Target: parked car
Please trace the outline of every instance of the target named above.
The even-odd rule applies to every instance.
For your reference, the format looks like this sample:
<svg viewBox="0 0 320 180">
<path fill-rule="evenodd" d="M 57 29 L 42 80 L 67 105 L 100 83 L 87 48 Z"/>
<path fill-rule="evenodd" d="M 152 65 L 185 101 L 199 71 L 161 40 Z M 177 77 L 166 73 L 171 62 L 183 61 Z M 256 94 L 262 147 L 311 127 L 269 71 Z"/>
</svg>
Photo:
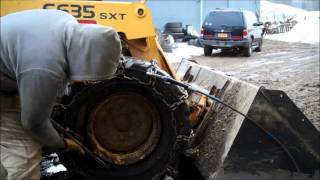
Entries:
<svg viewBox="0 0 320 180">
<path fill-rule="evenodd" d="M 204 20 L 201 31 L 201 36 L 200 41 L 204 48 L 204 52 L 205 56 L 211 56 L 213 49 L 218 49 L 225 50 L 229 49 L 234 50 L 232 49 L 242 50 L 247 57 L 251 56 L 253 50 L 257 51 L 261 51 L 262 47 L 263 38 L 262 27 L 262 23 L 259 22 L 257 17 L 254 13 L 250 11 L 240 10 L 212 10 Z"/>
</svg>

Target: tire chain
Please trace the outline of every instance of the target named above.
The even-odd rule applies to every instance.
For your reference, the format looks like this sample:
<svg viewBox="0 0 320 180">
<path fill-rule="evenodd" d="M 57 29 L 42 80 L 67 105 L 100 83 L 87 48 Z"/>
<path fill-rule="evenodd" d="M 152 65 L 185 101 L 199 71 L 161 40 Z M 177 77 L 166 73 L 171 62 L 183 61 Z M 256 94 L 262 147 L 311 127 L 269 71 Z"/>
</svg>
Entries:
<svg viewBox="0 0 320 180">
<path fill-rule="evenodd" d="M 130 58 L 130 60 L 124 59 L 124 57 L 122 57 L 122 59 L 119 64 L 117 71 L 110 79 L 118 77 L 121 77 L 128 80 L 133 80 L 140 84 L 149 86 L 150 88 L 152 85 L 152 90 L 158 95 L 160 96 L 165 105 L 171 109 L 172 110 L 174 110 L 186 101 L 188 97 L 188 93 L 183 89 L 179 87 L 177 87 L 180 91 L 182 94 L 176 102 L 170 103 L 169 102 L 164 99 L 166 99 L 161 92 L 159 92 L 155 86 L 156 78 L 152 78 L 150 77 L 148 82 L 144 82 L 139 79 L 135 77 L 130 77 L 126 75 L 126 63 L 129 61 L 135 61 L 133 62 L 139 61 L 144 63 L 146 63 L 142 61 L 137 59 L 137 60 L 133 58 Z M 156 63 L 156 61 L 151 61 L 151 62 L 148 68 L 148 71 L 155 74 L 162 73 L 166 73 L 159 69 L 159 68 Z M 68 104 L 64 104 L 58 103 L 54 106 L 60 107 L 62 110 L 66 110 L 77 100 L 77 96 L 82 92 L 80 92 L 76 94 Z M 85 86 L 89 86 L 93 85 L 98 84 L 103 81 L 92 81 L 90 82 L 85 82 Z M 133 69 L 133 70 L 138 72 L 139 73 L 143 72 L 141 70 Z"/>
<path fill-rule="evenodd" d="M 135 71 L 138 73 L 144 73 L 148 72 L 156 74 L 163 74 L 170 76 L 158 67 L 156 61 L 151 61 L 147 68 L 147 71 L 137 70 L 139 69 L 130 68 L 133 64 L 137 63 L 148 64 L 147 62 L 134 58 L 130 57 L 121 57 L 120 63 L 116 72 L 110 79 L 120 77 L 131 81 L 133 80 L 142 85 L 152 87 L 153 92 L 160 96 L 163 102 L 168 108 L 172 110 L 172 112 L 182 104 L 186 102 L 188 95 L 187 91 L 180 87 L 176 86 L 180 92 L 182 94 L 178 96 L 177 100 L 171 103 L 167 101 L 163 94 L 159 92 L 155 85 L 157 80 L 156 78 L 149 77 L 147 82 L 141 81 L 139 78 L 131 76 L 131 77 L 126 74 L 127 69 Z M 101 83 L 103 81 L 94 81 L 90 82 L 85 82 L 85 87 L 73 97 L 69 103 L 65 104 L 60 103 L 56 103 L 54 107 L 53 114 L 57 113 L 64 116 L 62 122 L 66 122 L 67 118 L 67 110 L 76 102 L 78 98 L 86 88 L 86 87 Z M 164 175 L 169 175 L 170 177 L 178 175 L 177 171 L 175 166 L 169 165 L 165 171 L 167 172 L 160 172 L 153 178 L 158 178 Z M 190 135 L 176 134 L 176 143 L 188 143 L 194 134 L 191 130 Z M 85 139 L 79 134 L 74 132 L 74 134 L 81 142 Z M 176 121 L 173 117 L 172 126 L 174 129 L 176 126 Z M 171 156 L 171 160 L 177 157 L 173 154 Z M 130 65 L 127 64 L 132 64 Z"/>
</svg>

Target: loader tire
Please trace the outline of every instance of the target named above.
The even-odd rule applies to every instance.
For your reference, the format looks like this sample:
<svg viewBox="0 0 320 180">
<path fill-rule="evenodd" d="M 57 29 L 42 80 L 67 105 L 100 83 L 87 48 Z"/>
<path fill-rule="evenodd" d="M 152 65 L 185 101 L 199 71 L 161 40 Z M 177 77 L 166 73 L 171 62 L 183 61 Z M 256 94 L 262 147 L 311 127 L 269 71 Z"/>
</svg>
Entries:
<svg viewBox="0 0 320 180">
<path fill-rule="evenodd" d="M 59 156 L 63 164 L 70 170 L 84 175 L 86 179 L 131 180 L 146 180 L 163 178 L 164 174 L 168 173 L 167 170 L 177 166 L 177 162 L 186 142 L 175 141 L 179 135 L 189 135 L 190 129 L 186 121 L 189 109 L 185 103 L 179 101 L 185 92 L 178 87 L 156 80 L 151 84 L 149 84 L 151 79 L 145 73 L 151 64 L 135 60 L 126 61 L 125 76 L 120 75 L 112 79 L 95 84 L 86 86 L 73 98 L 73 103 L 67 111 L 66 120 L 65 124 L 70 128 L 82 136 L 84 144 L 93 151 L 96 151 L 91 140 L 92 136 L 92 132 L 88 132 L 88 125 L 90 121 L 90 115 L 102 100 L 111 97 L 120 93 L 136 94 L 143 97 L 155 110 L 158 117 L 160 130 L 153 150 L 140 157 L 136 161 L 117 163 L 104 158 L 106 162 L 111 168 L 105 169 L 89 157 L 72 153 L 60 153 Z M 131 102 L 137 106 L 141 106 L 142 102 Z M 168 105 L 173 104 L 179 102 L 174 108 Z M 111 117 L 118 117 L 107 114 L 105 118 Z M 160 70 L 158 73 L 166 74 Z"/>
<path fill-rule="evenodd" d="M 182 22 L 169 22 L 166 24 L 166 28 L 182 28 Z"/>
</svg>

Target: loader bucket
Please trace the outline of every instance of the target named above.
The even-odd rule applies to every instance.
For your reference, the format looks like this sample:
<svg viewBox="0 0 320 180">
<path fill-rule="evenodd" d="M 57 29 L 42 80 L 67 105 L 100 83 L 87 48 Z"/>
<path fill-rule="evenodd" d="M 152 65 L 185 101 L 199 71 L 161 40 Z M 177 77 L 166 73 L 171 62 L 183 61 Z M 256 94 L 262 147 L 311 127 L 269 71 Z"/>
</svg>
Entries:
<svg viewBox="0 0 320 180">
<path fill-rule="evenodd" d="M 320 153 L 320 133 L 315 127 L 290 99 L 283 91 L 271 90 L 249 84 L 231 77 L 212 69 L 191 62 L 184 59 L 177 67 L 177 74 L 181 77 L 189 76 L 188 81 L 204 88 L 211 92 L 211 89 L 219 89 L 215 95 L 228 104 L 239 110 L 248 116 L 251 120 L 246 119 L 240 115 L 221 105 L 213 102 L 200 125 L 196 128 L 196 134 L 192 143 L 190 149 L 196 149 L 198 153 L 195 159 L 195 165 L 205 179 L 235 179 L 256 180 L 277 179 L 281 180 L 298 179 L 319 179 Z"/>
</svg>

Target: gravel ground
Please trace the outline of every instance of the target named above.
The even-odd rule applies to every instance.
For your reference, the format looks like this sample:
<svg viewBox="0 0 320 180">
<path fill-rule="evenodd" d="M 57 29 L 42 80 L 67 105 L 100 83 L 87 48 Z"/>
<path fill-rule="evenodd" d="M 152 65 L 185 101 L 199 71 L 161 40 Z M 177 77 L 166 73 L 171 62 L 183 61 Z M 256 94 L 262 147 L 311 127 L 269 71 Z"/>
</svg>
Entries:
<svg viewBox="0 0 320 180">
<path fill-rule="evenodd" d="M 263 86 L 269 89 L 276 89 L 285 91 L 288 95 L 311 121 L 320 129 L 320 86 L 319 63 L 319 44 L 288 43 L 284 42 L 268 40 L 264 40 L 262 52 L 254 52 L 250 58 L 244 57 L 240 54 L 232 53 L 214 53 L 211 57 L 199 56 L 192 57 L 200 64 L 208 66 L 245 81 L 259 86 Z"/>
</svg>

